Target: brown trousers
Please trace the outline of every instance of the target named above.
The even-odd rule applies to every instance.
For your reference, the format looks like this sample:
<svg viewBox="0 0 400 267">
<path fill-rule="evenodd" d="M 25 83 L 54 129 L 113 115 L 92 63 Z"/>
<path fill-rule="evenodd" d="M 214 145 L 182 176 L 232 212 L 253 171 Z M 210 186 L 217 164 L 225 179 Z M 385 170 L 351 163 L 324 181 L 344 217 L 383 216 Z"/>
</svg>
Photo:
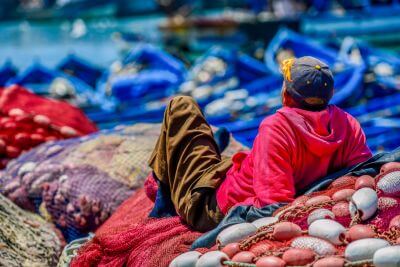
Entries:
<svg viewBox="0 0 400 267">
<path fill-rule="evenodd" d="M 232 164 L 230 159 L 222 159 L 211 128 L 204 117 L 199 107 L 193 98 L 186 96 L 178 96 L 171 100 L 165 111 L 160 135 L 149 161 L 149 165 L 160 182 L 169 188 L 172 202 L 177 212 L 186 223 L 198 231 L 207 231 L 212 229 L 222 220 L 223 216 L 217 205 L 215 193 Z"/>
</svg>

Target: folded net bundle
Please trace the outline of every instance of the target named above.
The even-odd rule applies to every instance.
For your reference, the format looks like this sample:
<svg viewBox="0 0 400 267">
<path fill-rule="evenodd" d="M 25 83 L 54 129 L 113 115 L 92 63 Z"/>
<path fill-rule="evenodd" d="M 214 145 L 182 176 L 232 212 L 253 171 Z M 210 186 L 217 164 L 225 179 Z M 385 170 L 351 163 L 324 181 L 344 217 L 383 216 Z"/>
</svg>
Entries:
<svg viewBox="0 0 400 267">
<path fill-rule="evenodd" d="M 14 267 L 49 266 L 54 266 L 56 265 L 64 243 L 61 234 L 57 232 L 54 226 L 46 222 L 40 217 L 30 212 L 24 211 L 0 194 L 0 266 Z"/>
<path fill-rule="evenodd" d="M 23 208 L 38 212 L 56 224 L 63 232 L 67 240 L 72 240 L 98 228 L 115 210 L 120 204 L 142 186 L 145 178 L 149 172 L 147 161 L 154 146 L 161 125 L 137 124 L 130 127 L 122 127 L 112 130 L 104 131 L 84 137 L 46 143 L 22 155 L 18 159 L 11 161 L 0 177 L 0 189 L 2 193 Z"/>
<path fill-rule="evenodd" d="M 0 91 L 0 168 L 4 168 L 10 159 L 15 158 L 22 152 L 26 151 L 46 141 L 62 139 L 88 134 L 97 131 L 96 126 L 77 108 L 64 102 L 47 99 L 36 95 L 21 87 L 15 85 Z"/>
<path fill-rule="evenodd" d="M 308 195 L 300 196 L 290 204 L 276 211 L 273 217 L 263 218 L 255 222 L 234 225 L 222 231 L 217 238 L 218 250 L 202 254 L 185 253 L 176 258 L 172 266 L 177 266 L 184 261 L 198 262 L 199 266 L 223 266 L 218 262 L 223 262 L 225 266 L 246 266 L 250 267 L 279 266 L 395 266 L 400 262 L 400 163 L 392 163 L 382 166 L 381 173 L 374 177 L 364 175 L 360 177 L 344 176 L 333 182 L 328 189 Z"/>
<path fill-rule="evenodd" d="M 146 266 L 150 267 L 159 266 L 168 266 L 169 262 L 178 255 L 187 251 L 191 245 L 201 234 L 190 229 L 186 225 L 180 221 L 179 217 L 174 217 L 159 219 L 152 219 L 148 218 L 148 214 L 153 207 L 153 202 L 155 198 L 156 185 L 151 180 L 147 180 L 145 188 L 141 190 L 121 204 L 116 211 L 96 232 L 95 237 L 80 250 L 77 257 L 73 260 L 71 266 L 95 266 L 99 265 L 110 266 Z M 232 138 L 229 145 L 225 150 L 223 154 L 227 156 L 231 156 L 236 152 L 245 148 Z"/>
</svg>

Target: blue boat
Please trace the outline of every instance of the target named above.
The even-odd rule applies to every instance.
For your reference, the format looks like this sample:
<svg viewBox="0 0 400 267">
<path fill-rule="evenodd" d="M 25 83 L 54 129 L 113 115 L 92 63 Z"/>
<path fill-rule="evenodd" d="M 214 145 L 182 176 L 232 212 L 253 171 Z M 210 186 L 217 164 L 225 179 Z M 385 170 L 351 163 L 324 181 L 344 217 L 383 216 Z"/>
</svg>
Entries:
<svg viewBox="0 0 400 267">
<path fill-rule="evenodd" d="M 102 68 L 97 67 L 81 58 L 78 57 L 74 54 L 70 54 L 62 60 L 57 66 L 57 69 L 66 73 L 72 76 L 74 76 L 85 82 L 89 85 L 95 88 L 98 80 L 101 76 L 103 72 Z"/>
<path fill-rule="evenodd" d="M 98 85 L 99 91 L 104 95 L 114 97 L 118 103 L 122 103 L 126 102 L 132 105 L 154 100 L 169 96 L 176 92 L 179 86 L 185 78 L 186 70 L 182 62 L 163 51 L 151 45 L 144 44 L 136 46 L 127 56 L 116 70 L 111 70 L 105 73 Z"/>
<path fill-rule="evenodd" d="M 9 80 L 16 76 L 18 72 L 17 68 L 13 65 L 11 61 L 7 60 L 0 68 L 0 87 L 4 87 Z"/>
<path fill-rule="evenodd" d="M 378 97 L 395 93 L 400 90 L 400 55 L 392 52 L 379 49 L 372 47 L 366 43 L 361 41 L 357 41 L 354 39 L 349 37 L 344 39 L 340 48 L 340 55 L 342 58 L 346 58 L 355 64 L 364 64 L 367 68 L 367 76 L 365 80 L 369 85 L 366 93 L 366 97 L 371 98 Z"/>
<path fill-rule="evenodd" d="M 202 56 L 198 58 L 193 66 L 190 70 L 187 81 L 180 86 L 180 93 L 191 95 L 199 102 L 200 106 L 204 106 L 214 100 L 222 97 L 226 92 L 240 88 L 256 80 L 270 76 L 270 74 L 264 65 L 259 61 L 247 55 L 239 53 L 237 50 L 228 49 L 224 49 L 220 47 L 213 47 Z"/>
<path fill-rule="evenodd" d="M 390 1 L 385 4 L 376 4 L 369 0 L 362 0 L 363 4 L 358 9 L 348 9 L 341 13 L 323 12 L 316 15 L 306 15 L 302 17 L 300 24 L 301 32 L 314 38 L 320 39 L 343 38 L 347 36 L 351 36 L 382 46 L 387 46 L 398 45 L 400 41 L 400 18 L 398 14 L 400 13 L 400 4 L 398 0 Z M 345 3 L 350 1 L 340 1 Z"/>
<path fill-rule="evenodd" d="M 331 103 L 342 106 L 350 106 L 357 102 L 363 93 L 362 88 L 363 77 L 366 68 L 364 64 L 358 65 L 352 64 L 349 60 L 339 57 L 338 51 L 322 45 L 311 39 L 284 28 L 283 27 L 276 35 L 270 43 L 265 53 L 265 62 L 269 70 L 277 75 L 280 75 L 279 68 L 279 61 L 289 57 L 313 56 L 321 60 L 329 65 L 334 73 L 335 83 L 335 94 L 331 101 Z"/>
<path fill-rule="evenodd" d="M 17 84 L 25 87 L 37 94 L 59 99 L 64 99 L 75 105 L 84 109 L 97 109 L 100 104 L 99 102 L 102 101 L 101 97 L 97 96 L 92 88 L 82 80 L 62 72 L 50 69 L 37 62 L 35 62 L 24 71 L 7 82 L 7 86 L 14 84 Z"/>
</svg>

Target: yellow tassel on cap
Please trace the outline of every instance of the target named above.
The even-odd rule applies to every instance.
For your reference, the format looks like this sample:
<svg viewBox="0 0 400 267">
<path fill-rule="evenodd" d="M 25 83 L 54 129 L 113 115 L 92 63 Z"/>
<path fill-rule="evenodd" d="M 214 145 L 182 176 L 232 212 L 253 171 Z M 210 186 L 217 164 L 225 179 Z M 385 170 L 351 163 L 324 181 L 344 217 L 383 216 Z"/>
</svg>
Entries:
<svg viewBox="0 0 400 267">
<path fill-rule="evenodd" d="M 319 69 L 320 71 L 321 67 L 320 65 L 316 65 L 315 67 L 318 71 Z"/>
<path fill-rule="evenodd" d="M 281 71 L 283 75 L 283 76 L 287 81 L 292 82 L 291 77 L 291 68 L 293 65 L 295 61 L 295 58 L 291 58 L 289 59 L 283 60 L 281 64 Z"/>
</svg>

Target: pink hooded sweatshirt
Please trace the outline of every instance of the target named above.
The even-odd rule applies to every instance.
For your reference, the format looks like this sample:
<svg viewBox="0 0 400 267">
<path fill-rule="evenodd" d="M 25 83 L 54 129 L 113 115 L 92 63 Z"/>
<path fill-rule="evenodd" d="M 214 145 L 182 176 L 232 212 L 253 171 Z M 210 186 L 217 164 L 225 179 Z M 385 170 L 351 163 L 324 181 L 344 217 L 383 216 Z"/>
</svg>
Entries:
<svg viewBox="0 0 400 267">
<path fill-rule="evenodd" d="M 370 150 L 366 144 L 365 134 L 356 119 L 336 106 L 330 105 L 327 109 L 317 112 L 287 107 L 283 107 L 274 114 L 264 119 L 260 126 L 259 131 L 250 152 L 239 152 L 233 156 L 233 165 L 227 174 L 226 178 L 217 191 L 217 198 L 218 206 L 225 215 L 231 207 L 239 205 L 252 205 L 260 207 L 276 202 L 288 202 L 294 199 L 297 190 L 305 188 L 320 178 L 346 167 L 351 166 L 369 159 L 372 155 Z"/>
</svg>

